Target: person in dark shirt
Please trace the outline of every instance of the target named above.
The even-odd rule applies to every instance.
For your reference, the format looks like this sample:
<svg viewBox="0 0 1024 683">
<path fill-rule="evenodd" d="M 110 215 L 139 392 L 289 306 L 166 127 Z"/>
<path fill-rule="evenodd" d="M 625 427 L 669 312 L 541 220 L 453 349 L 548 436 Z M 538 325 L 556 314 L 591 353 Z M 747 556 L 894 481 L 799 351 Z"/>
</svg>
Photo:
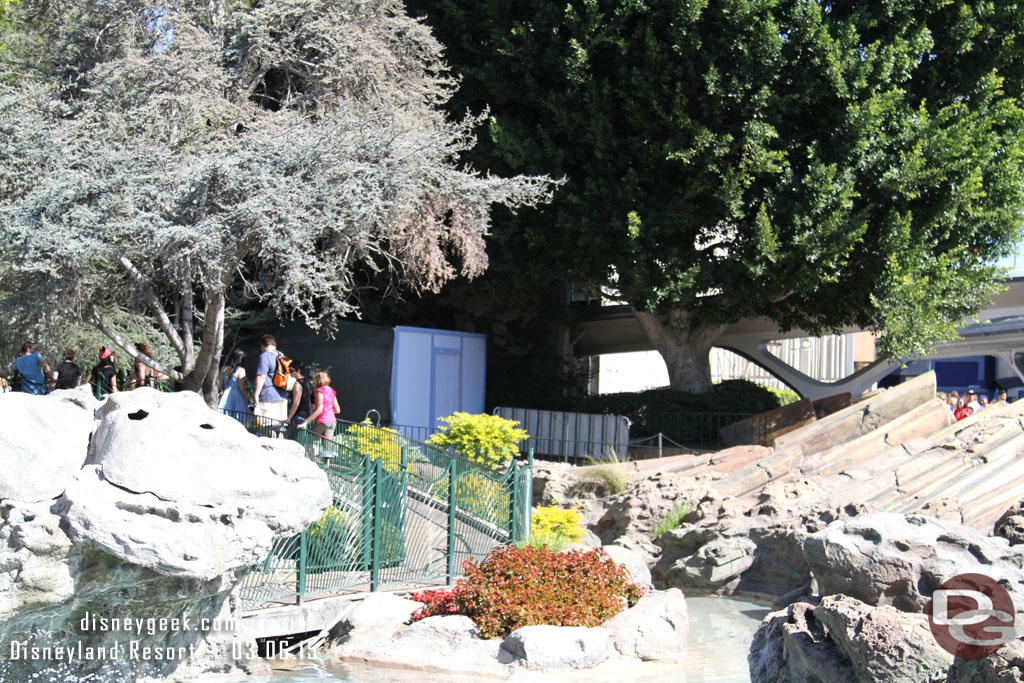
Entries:
<svg viewBox="0 0 1024 683">
<path fill-rule="evenodd" d="M 299 422 L 307 418 L 313 410 L 313 387 L 311 382 L 304 374 L 304 367 L 299 361 L 293 361 L 289 371 L 294 380 L 291 390 L 291 406 L 287 422 L 290 424 L 294 421 Z"/>
<path fill-rule="evenodd" d="M 102 346 L 99 351 L 99 362 L 92 370 L 86 381 L 92 384 L 94 389 L 94 394 L 98 399 L 103 400 L 111 393 L 116 393 L 118 390 L 117 386 L 116 373 L 112 358 L 114 354 L 113 350 Z"/>
<path fill-rule="evenodd" d="M 72 389 L 80 385 L 82 374 L 81 369 L 74 362 L 75 352 L 69 349 L 65 351 L 62 362 L 54 369 L 52 378 L 54 382 L 54 389 Z"/>
</svg>

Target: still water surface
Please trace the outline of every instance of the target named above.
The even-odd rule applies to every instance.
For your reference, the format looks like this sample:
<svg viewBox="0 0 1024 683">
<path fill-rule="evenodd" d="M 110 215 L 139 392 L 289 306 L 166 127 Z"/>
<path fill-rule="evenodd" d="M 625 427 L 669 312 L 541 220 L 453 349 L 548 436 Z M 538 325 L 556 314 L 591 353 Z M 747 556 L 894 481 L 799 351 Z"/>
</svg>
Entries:
<svg viewBox="0 0 1024 683">
<path fill-rule="evenodd" d="M 616 683 L 623 681 L 650 683 L 684 682 L 689 683 L 750 683 L 746 658 L 750 641 L 760 622 L 769 611 L 765 606 L 740 600 L 703 597 L 687 598 L 689 617 L 689 637 L 685 664 L 675 666 L 645 666 L 638 670 L 616 669 L 603 672 L 578 672 L 570 674 L 536 674 L 520 677 L 516 680 L 557 681 L 561 680 L 591 683 Z M 334 664 L 311 660 L 296 663 L 296 668 L 288 672 L 278 672 L 271 678 L 240 679 L 272 683 L 380 683 L 393 681 L 397 683 L 467 683 L 480 680 L 476 677 L 381 668 L 362 665 Z"/>
</svg>

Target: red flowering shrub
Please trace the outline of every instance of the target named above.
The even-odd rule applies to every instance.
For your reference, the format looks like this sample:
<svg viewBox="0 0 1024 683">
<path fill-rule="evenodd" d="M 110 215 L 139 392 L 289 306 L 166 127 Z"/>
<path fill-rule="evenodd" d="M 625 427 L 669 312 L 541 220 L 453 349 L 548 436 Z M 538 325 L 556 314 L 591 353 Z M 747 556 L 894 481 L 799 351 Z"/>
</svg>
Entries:
<svg viewBox="0 0 1024 683">
<path fill-rule="evenodd" d="M 465 575 L 452 589 L 417 593 L 411 598 L 426 604 L 412 616 L 412 621 L 435 615 L 460 614 L 471 617 L 485 638 L 501 636 L 521 627 L 530 625 L 597 626 L 637 601 L 644 594 L 644 588 L 631 583 L 626 569 L 613 561 L 601 550 L 554 553 L 547 549 L 506 547 L 495 551 L 478 565 L 472 558 L 463 563 Z"/>
</svg>

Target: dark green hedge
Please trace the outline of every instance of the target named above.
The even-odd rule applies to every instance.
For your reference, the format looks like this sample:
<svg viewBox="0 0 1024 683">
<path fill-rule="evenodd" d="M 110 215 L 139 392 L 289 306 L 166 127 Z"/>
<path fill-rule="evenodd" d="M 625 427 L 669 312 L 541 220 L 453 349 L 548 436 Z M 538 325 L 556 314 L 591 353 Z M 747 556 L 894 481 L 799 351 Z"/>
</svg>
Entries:
<svg viewBox="0 0 1024 683">
<path fill-rule="evenodd" d="M 660 432 L 679 443 L 694 445 L 714 442 L 721 427 L 736 421 L 747 415 L 759 414 L 782 405 L 784 400 L 776 392 L 745 380 L 729 380 L 716 384 L 711 392 L 702 394 L 678 392 L 665 387 L 639 392 L 593 395 L 567 405 L 560 409 L 578 412 L 624 415 L 632 421 L 630 432 L 633 437 L 654 435 Z"/>
</svg>

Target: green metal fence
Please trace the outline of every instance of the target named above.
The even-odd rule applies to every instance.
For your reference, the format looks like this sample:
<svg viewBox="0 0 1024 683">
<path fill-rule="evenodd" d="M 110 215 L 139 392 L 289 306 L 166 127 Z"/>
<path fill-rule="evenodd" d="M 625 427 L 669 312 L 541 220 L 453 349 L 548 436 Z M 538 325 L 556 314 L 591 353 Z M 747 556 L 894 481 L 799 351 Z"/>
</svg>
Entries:
<svg viewBox="0 0 1024 683">
<path fill-rule="evenodd" d="M 481 559 L 496 547 L 528 538 L 532 479 L 532 453 L 526 461 L 516 461 L 505 471 L 495 471 L 424 443 L 409 439 L 394 431 L 369 424 L 339 423 L 340 433 L 330 440 L 304 430 L 290 433 L 303 446 L 306 455 L 326 472 L 332 491 L 332 503 L 321 519 L 301 534 L 277 542 L 267 559 L 248 576 L 238 590 L 244 610 L 275 604 L 301 602 L 306 597 L 359 588 L 373 590 L 386 586 L 426 583 L 453 583 L 467 557 Z M 235 415 L 254 433 L 291 435 L 284 425 L 241 414 Z"/>
</svg>

